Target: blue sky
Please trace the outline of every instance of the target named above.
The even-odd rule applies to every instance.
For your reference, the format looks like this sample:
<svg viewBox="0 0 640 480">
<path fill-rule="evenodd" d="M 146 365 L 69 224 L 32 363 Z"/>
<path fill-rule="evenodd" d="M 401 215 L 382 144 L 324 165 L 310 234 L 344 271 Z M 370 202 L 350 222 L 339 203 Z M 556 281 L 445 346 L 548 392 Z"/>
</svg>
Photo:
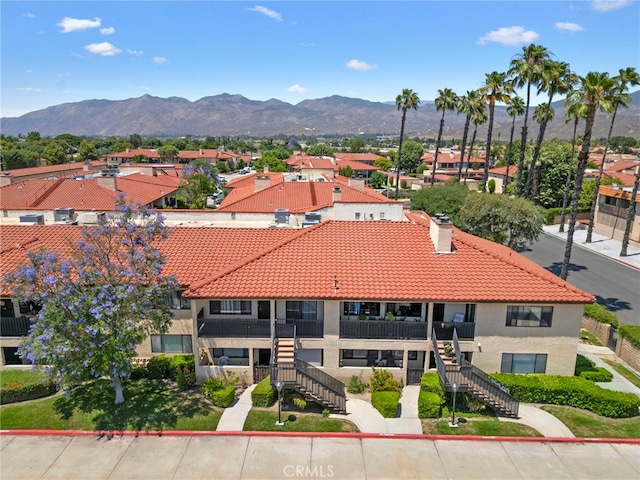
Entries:
<svg viewBox="0 0 640 480">
<path fill-rule="evenodd" d="M 17 116 L 54 105 L 91 99 L 119 100 L 148 94 L 160 97 L 180 96 L 192 101 L 221 93 L 240 94 L 252 100 L 278 99 L 295 105 L 303 100 L 339 95 L 378 101 L 392 101 L 405 87 L 415 90 L 423 101 L 435 99 L 439 89 L 452 88 L 458 95 L 481 86 L 487 72 L 507 70 L 509 63 L 529 42 L 544 45 L 559 60 L 570 63 L 572 70 L 581 76 L 590 71 L 603 71 L 615 76 L 620 68 L 635 67 L 640 70 L 640 2 L 632 0 L 563 1 L 416 1 L 402 2 L 364 1 L 347 2 L 327 1 L 244 2 L 240 1 L 70 1 L 1 1 L 1 62 L 0 117 Z"/>
</svg>

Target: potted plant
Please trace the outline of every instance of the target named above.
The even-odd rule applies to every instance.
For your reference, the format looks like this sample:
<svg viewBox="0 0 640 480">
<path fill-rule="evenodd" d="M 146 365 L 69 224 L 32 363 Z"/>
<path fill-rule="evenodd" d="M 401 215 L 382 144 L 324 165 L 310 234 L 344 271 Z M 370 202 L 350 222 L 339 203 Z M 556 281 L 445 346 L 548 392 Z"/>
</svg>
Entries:
<svg viewBox="0 0 640 480">
<path fill-rule="evenodd" d="M 444 344 L 444 352 L 446 356 L 451 357 L 455 355 L 451 342 L 447 342 L 445 343 Z"/>
<path fill-rule="evenodd" d="M 386 312 L 385 316 L 385 320 L 389 321 L 393 321 L 394 320 L 394 316 L 392 312 Z"/>
</svg>

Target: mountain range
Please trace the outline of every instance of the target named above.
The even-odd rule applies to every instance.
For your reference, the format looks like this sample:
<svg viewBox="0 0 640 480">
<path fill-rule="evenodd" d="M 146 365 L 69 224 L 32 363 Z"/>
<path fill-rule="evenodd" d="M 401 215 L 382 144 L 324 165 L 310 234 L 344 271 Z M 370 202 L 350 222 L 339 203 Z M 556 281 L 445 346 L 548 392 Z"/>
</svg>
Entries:
<svg viewBox="0 0 640 480">
<path fill-rule="evenodd" d="M 283 134 L 290 135 L 316 135 L 399 134 L 401 115 L 393 102 L 373 102 L 361 99 L 338 96 L 303 101 L 294 105 L 275 99 L 264 101 L 251 100 L 241 95 L 223 94 L 205 97 L 193 102 L 181 97 L 160 98 L 149 95 L 123 100 L 90 100 L 61 104 L 25 114 L 19 117 L 3 117 L 0 121 L 0 132 L 7 135 L 16 135 L 36 131 L 45 136 L 53 136 L 65 133 L 82 136 L 126 136 L 135 133 L 145 136 L 180 136 L 189 134 L 200 136 L 267 136 Z M 418 111 L 407 111 L 405 131 L 406 136 L 437 137 L 442 112 L 437 111 L 433 101 L 423 102 Z M 612 135 L 640 138 L 640 91 L 630 94 L 629 109 L 619 108 Z M 555 111 L 555 118 L 547 127 L 545 138 L 570 139 L 573 132 L 573 123 L 565 123 L 563 100 L 552 103 Z M 497 106 L 495 114 L 493 138 L 509 139 L 512 120 L 507 114 L 505 106 Z M 443 138 L 460 138 L 463 132 L 465 116 L 446 111 Z M 594 125 L 593 138 L 607 137 L 612 115 L 599 112 Z M 537 123 L 530 118 L 533 112 L 531 107 L 529 121 L 529 138 L 537 136 Z M 516 118 L 516 139 L 519 134 L 523 118 Z M 479 127 L 478 138 L 486 137 L 486 125 Z M 578 134 L 583 132 L 579 125 Z"/>
</svg>

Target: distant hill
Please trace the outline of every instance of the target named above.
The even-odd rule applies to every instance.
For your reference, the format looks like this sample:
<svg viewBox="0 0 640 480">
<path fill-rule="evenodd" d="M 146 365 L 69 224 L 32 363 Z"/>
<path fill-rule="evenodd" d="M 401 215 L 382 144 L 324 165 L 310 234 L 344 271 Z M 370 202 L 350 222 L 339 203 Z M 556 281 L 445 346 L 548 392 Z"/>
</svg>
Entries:
<svg viewBox="0 0 640 480">
<path fill-rule="evenodd" d="M 294 105 L 275 99 L 264 101 L 251 100 L 241 95 L 224 94 L 205 97 L 193 102 L 180 97 L 159 98 L 148 95 L 119 101 L 103 100 L 90 100 L 53 106 L 14 118 L 1 118 L 0 132 L 9 135 L 25 134 L 33 130 L 47 136 L 69 133 L 76 135 L 101 136 L 127 136 L 133 133 L 162 136 L 197 135 L 242 135 L 265 136 L 281 134 L 338 134 L 347 136 L 361 133 L 370 134 L 399 134 L 401 115 L 393 102 L 372 102 L 360 99 L 337 96 L 303 101 Z M 436 111 L 433 101 L 424 101 L 418 111 L 408 111 L 405 130 L 407 136 L 437 137 L 441 113 Z M 640 91 L 632 93 L 630 108 L 618 111 L 613 135 L 640 137 Z M 553 103 L 556 112 L 554 121 L 547 128 L 546 138 L 571 138 L 572 124 L 565 124 L 563 101 Z M 454 112 L 446 112 L 444 138 L 462 137 L 465 117 Z M 504 107 L 497 107 L 495 117 L 494 138 L 507 139 L 510 133 L 511 121 Z M 593 134 L 595 138 L 606 137 L 610 123 L 610 115 L 598 113 Z M 530 118 L 530 138 L 537 134 L 537 124 Z M 486 134 L 486 125 L 479 131 L 480 139 Z M 516 128 L 516 137 L 520 132 L 521 117 Z"/>
</svg>

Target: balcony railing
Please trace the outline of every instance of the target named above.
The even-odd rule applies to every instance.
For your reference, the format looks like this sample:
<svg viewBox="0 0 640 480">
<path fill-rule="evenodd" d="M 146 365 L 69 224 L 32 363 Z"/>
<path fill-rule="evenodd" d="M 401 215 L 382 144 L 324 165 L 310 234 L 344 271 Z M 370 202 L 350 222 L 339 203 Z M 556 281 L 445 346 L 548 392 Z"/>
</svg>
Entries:
<svg viewBox="0 0 640 480">
<path fill-rule="evenodd" d="M 433 321 L 433 328 L 437 336 L 438 340 L 452 340 L 454 330 L 457 331 L 458 338 L 462 340 L 469 339 L 473 339 L 475 335 L 475 322 L 437 322 Z"/>
<path fill-rule="evenodd" d="M 248 337 L 269 338 L 271 335 L 270 324 L 270 320 L 246 319 L 210 319 L 198 318 L 198 337 L 240 337 L 238 338 Z"/>
<path fill-rule="evenodd" d="M 340 321 L 340 338 L 381 339 L 427 339 L 427 332 L 428 330 L 426 322 L 413 322 L 377 320 L 355 320 L 351 321 Z"/>
<path fill-rule="evenodd" d="M 0 321 L 0 336 L 5 337 L 14 337 L 25 336 L 29 334 L 29 331 L 31 324 L 30 318 L 22 316 L 23 317 L 2 317 Z"/>
<path fill-rule="evenodd" d="M 294 336 L 294 331 L 293 327 L 295 326 L 295 336 L 305 338 L 322 338 L 324 334 L 324 321 L 322 320 L 281 319 L 277 319 L 275 325 L 275 336 L 278 338 L 289 338 Z"/>
</svg>

